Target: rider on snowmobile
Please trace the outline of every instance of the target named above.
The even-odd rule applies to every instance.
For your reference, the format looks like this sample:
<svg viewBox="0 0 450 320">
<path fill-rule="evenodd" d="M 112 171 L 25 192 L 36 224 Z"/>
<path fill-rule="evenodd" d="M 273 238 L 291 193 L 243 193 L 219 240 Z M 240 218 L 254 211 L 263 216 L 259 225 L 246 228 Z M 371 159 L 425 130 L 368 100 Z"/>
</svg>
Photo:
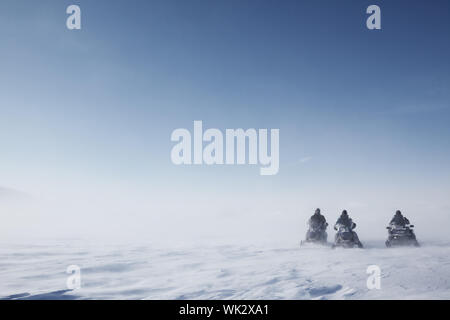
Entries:
<svg viewBox="0 0 450 320">
<path fill-rule="evenodd" d="M 327 225 L 325 217 L 322 214 L 321 216 L 321 212 L 319 208 L 317 208 L 313 216 L 312 215 L 309 221 L 309 225 L 313 226 L 317 226 L 322 229 L 325 229 Z"/>
<path fill-rule="evenodd" d="M 390 222 L 390 225 L 393 226 L 399 226 L 404 227 L 411 224 L 410 223 L 409 220 L 405 217 L 403 216 L 400 210 L 397 210 L 394 216 Z"/>
<path fill-rule="evenodd" d="M 389 237 L 385 245 L 389 247 L 396 244 L 406 244 L 411 243 L 416 246 L 420 246 L 417 240 L 412 226 L 407 218 L 403 216 L 400 210 L 397 210 L 394 216 L 390 222 L 388 228 L 387 226 Z"/>
<path fill-rule="evenodd" d="M 356 225 L 348 215 L 347 211 L 345 210 L 344 210 L 341 215 L 338 219 L 335 225 L 334 229 L 337 230 L 338 230 L 337 226 L 339 225 L 343 225 L 347 227 L 351 230 L 353 230 L 356 226 Z"/>
<path fill-rule="evenodd" d="M 311 229 L 313 230 L 317 230 L 322 234 L 322 238 L 325 242 L 327 239 L 327 235 L 325 231 L 328 225 L 325 218 L 321 213 L 320 209 L 318 208 L 317 208 L 314 214 L 309 220 L 308 224 L 309 224 L 310 228 L 307 233 L 306 239 L 310 239 L 311 233 Z"/>
<path fill-rule="evenodd" d="M 353 230 L 356 226 L 356 225 L 348 215 L 347 211 L 345 210 L 344 209 L 341 215 L 338 219 L 334 227 L 335 230 L 338 230 L 340 225 L 343 226 L 347 227 L 349 231 L 353 232 L 353 240 L 359 247 L 363 247 L 357 235 Z M 337 233 L 336 236 L 336 240 L 338 236 L 338 234 Z"/>
</svg>

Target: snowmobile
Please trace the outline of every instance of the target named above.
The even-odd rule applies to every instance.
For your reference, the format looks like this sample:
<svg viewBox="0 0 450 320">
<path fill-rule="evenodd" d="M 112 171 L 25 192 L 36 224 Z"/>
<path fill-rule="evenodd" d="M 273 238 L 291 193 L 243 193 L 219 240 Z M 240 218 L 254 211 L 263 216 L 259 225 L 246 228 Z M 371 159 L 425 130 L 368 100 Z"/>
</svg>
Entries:
<svg viewBox="0 0 450 320">
<path fill-rule="evenodd" d="M 339 247 L 348 248 L 353 248 L 357 247 L 359 248 L 363 248 L 362 244 L 359 240 L 355 232 L 351 230 L 352 229 L 347 226 L 343 225 L 336 225 L 337 233 L 335 238 L 335 242 L 332 247 L 333 248 Z"/>
<path fill-rule="evenodd" d="M 414 225 L 407 225 L 403 226 L 399 225 L 393 225 L 386 227 L 389 231 L 389 236 L 385 243 L 386 247 L 401 246 L 414 246 L 418 247 L 419 244 L 413 231 Z"/>
<path fill-rule="evenodd" d="M 324 227 L 319 225 L 314 225 L 310 224 L 309 229 L 306 236 L 306 240 L 302 241 L 301 245 L 308 243 L 321 244 L 326 244 L 327 242 L 327 238 L 328 236 L 325 230 L 328 225 L 328 223 L 326 223 Z"/>
</svg>

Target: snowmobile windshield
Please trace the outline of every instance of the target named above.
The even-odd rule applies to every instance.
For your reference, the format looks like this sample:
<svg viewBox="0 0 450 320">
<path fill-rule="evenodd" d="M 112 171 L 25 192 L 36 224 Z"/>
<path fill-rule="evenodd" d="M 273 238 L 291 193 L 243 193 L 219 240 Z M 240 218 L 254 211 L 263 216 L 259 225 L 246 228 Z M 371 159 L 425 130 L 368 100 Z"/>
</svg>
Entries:
<svg viewBox="0 0 450 320">
<path fill-rule="evenodd" d="M 350 231 L 349 227 L 343 224 L 338 224 L 337 227 L 338 232 L 342 233 L 346 232 L 350 232 Z"/>
<path fill-rule="evenodd" d="M 407 226 L 406 225 L 396 224 L 391 224 L 390 226 L 392 230 L 406 230 L 407 228 Z"/>
</svg>

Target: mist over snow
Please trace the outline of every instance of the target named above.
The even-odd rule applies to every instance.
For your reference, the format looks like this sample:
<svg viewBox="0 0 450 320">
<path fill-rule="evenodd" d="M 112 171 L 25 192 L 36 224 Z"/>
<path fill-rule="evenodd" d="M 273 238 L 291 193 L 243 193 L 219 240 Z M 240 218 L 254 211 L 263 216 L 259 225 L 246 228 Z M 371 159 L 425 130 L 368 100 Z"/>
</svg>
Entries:
<svg viewBox="0 0 450 320">
<path fill-rule="evenodd" d="M 0 241 L 37 241 L 41 238 L 101 239 L 106 242 L 111 240 L 128 242 L 134 239 L 163 244 L 192 243 L 211 240 L 220 243 L 239 243 L 243 244 L 272 243 L 294 244 L 303 239 L 307 229 L 307 221 L 317 207 L 321 209 L 329 224 L 329 240 L 335 235 L 332 227 L 343 209 L 347 209 L 357 226 L 356 230 L 362 240 L 384 241 L 387 235 L 386 226 L 398 208 L 414 224 L 418 240 L 445 241 L 450 240 L 447 224 L 450 213 L 445 192 L 431 192 L 412 198 L 408 192 L 391 193 L 390 189 L 380 193 L 375 190 L 347 190 L 313 186 L 299 190 L 277 190 L 273 188 L 270 197 L 250 183 L 243 187 L 255 187 L 250 195 L 237 187 L 232 192 L 225 186 L 212 182 L 201 188 L 189 188 L 189 182 L 172 188 L 141 188 L 137 185 L 120 186 L 95 183 L 67 185 L 62 190 L 53 189 L 34 194 L 29 190 L 22 192 L 15 192 L 3 187 L 0 197 L 0 210 L 4 218 L 0 226 Z"/>
<path fill-rule="evenodd" d="M 76 241 L 42 242 L 32 245 L 0 245 L 0 259 L 2 267 L 0 274 L 0 298 L 7 299 L 221 299 L 450 299 L 450 243 L 429 243 L 419 248 L 404 248 L 386 249 L 379 243 L 366 243 L 366 249 L 340 249 L 332 250 L 328 247 L 270 246 L 220 245 L 206 244 L 165 247 L 134 243 L 125 245 L 113 244 L 101 245 L 97 243 Z M 67 266 L 75 264 L 81 268 L 81 289 L 67 290 L 66 283 L 68 276 L 65 271 Z M 377 265 L 381 269 L 379 290 L 367 288 L 367 267 Z"/>
</svg>

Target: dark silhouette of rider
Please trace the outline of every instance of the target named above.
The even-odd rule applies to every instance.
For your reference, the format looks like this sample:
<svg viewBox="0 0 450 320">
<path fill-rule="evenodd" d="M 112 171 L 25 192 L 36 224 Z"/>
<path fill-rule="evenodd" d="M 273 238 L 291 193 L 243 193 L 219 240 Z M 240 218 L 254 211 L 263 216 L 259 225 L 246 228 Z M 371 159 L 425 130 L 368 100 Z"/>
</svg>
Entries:
<svg viewBox="0 0 450 320">
<path fill-rule="evenodd" d="M 318 207 L 315 212 L 313 216 L 310 217 L 309 224 L 310 226 L 319 228 L 323 230 L 326 229 L 327 224 L 326 221 L 325 217 L 322 215 L 320 210 Z"/>
<path fill-rule="evenodd" d="M 390 246 L 390 242 L 400 235 L 404 235 L 406 231 L 406 233 L 415 246 L 419 246 L 412 226 L 407 218 L 403 216 L 400 210 L 397 210 L 394 216 L 391 220 L 389 226 L 387 227 L 389 235 L 387 242 L 386 241 L 387 246 Z"/>
<path fill-rule="evenodd" d="M 397 210 L 394 216 L 390 222 L 390 225 L 404 227 L 411 224 L 410 223 L 409 220 L 405 217 L 403 216 L 400 210 Z"/>
<path fill-rule="evenodd" d="M 338 219 L 334 227 L 335 230 L 337 230 L 338 225 L 342 225 L 347 227 L 351 230 L 353 230 L 356 226 L 356 225 L 348 215 L 347 211 L 345 210 L 344 209 L 341 215 Z"/>
<path fill-rule="evenodd" d="M 353 236 L 353 240 L 358 246 L 358 247 L 362 248 L 363 246 L 358 237 L 357 233 L 352 230 L 356 227 L 356 225 L 349 216 L 346 210 L 343 210 L 342 214 L 341 215 L 338 219 L 334 227 L 335 230 L 338 230 L 339 226 L 341 225 L 346 227 L 352 232 Z M 337 232 L 335 239 L 335 243 L 338 238 L 338 233 Z"/>
<path fill-rule="evenodd" d="M 326 232 L 326 229 L 328 225 L 325 218 L 321 213 L 320 209 L 318 208 L 308 221 L 310 227 L 307 232 L 306 237 L 307 241 L 309 240 L 313 240 L 312 237 L 317 237 L 317 233 L 318 231 L 320 235 L 320 239 L 322 242 L 326 242 L 328 236 Z"/>
</svg>

